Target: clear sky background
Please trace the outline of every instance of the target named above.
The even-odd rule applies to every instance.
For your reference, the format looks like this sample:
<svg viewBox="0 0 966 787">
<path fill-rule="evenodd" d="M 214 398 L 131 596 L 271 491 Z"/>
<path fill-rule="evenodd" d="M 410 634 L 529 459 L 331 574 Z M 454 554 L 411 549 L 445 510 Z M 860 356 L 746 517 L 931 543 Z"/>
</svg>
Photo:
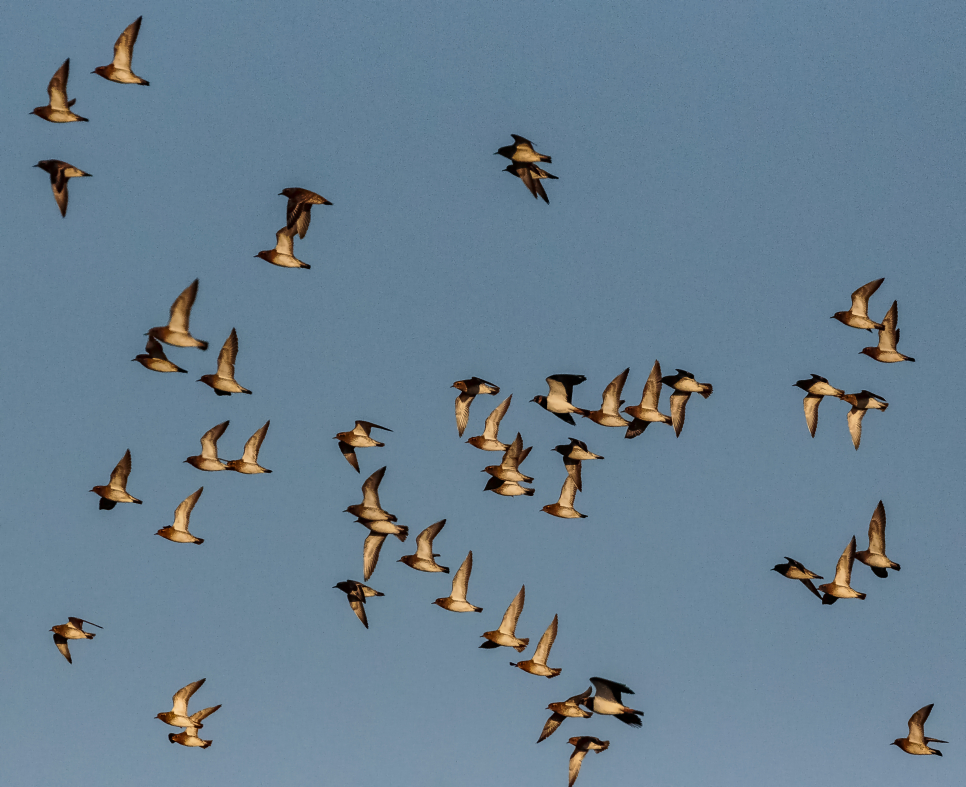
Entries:
<svg viewBox="0 0 966 787">
<path fill-rule="evenodd" d="M 3 600 L 3 776 L 10 784 L 141 785 L 564 785 L 572 734 L 611 740 L 607 753 L 586 757 L 579 785 L 733 786 L 738 784 L 961 785 L 966 743 L 963 564 L 964 129 L 964 8 L 954 2 L 414 3 L 28 3 L 8 7 L 0 37 L 4 124 L 0 205 L 6 280 L 0 291 L 3 515 L 0 584 Z M 658 424 L 633 441 L 584 419 L 572 428 L 529 402 L 552 373 L 586 374 L 574 402 L 595 409 L 609 380 L 630 366 L 624 399 L 636 404 L 654 358 L 715 385 L 711 399 L 691 398 L 682 436 Z M 768 570 L 789 554 L 828 580 L 853 533 L 861 550 L 878 500 L 886 504 L 888 555 L 903 567 L 883 581 L 857 561 L 851 584 L 869 597 L 824 608 L 799 584 Z M 381 501 L 412 533 L 406 545 L 389 538 L 369 584 L 386 595 L 369 601 L 367 632 L 333 584 L 362 577 L 363 529 L 346 513 L 367 474 L 386 464 Z M 494 406 L 513 393 L 500 436 L 523 433 L 535 497 L 485 495 L 483 467 L 501 458 L 466 445 Z M 645 724 L 636 731 L 609 717 L 570 721 L 537 747 L 549 704 L 585 690 L 592 675 L 627 683 Z M 535 643 L 556 613 L 561 621 L 549 665 L 564 669 L 552 682 L 508 667 L 516 652 L 477 649 L 523 583 L 528 595 L 517 633 Z M 876 338 L 828 319 L 860 284 L 886 277 L 870 308 L 877 320 L 899 299 L 900 349 L 918 361 L 886 366 L 858 353 Z M 197 276 L 201 284 L 190 327 L 210 350 L 165 349 L 190 375 L 160 375 L 131 362 L 178 294 Z M 445 517 L 435 550 L 454 572 L 470 548 L 476 558 L 468 598 L 485 612 L 459 615 L 431 606 L 453 577 L 415 572 L 395 560 L 413 552 L 416 533 Z M 280 269 L 255 258 L 284 223 L 283 187 L 307 187 L 331 199 L 294 250 L 311 271 Z M 891 406 L 865 417 L 862 447 L 853 451 L 843 402 L 825 400 L 811 440 L 794 382 L 816 372 L 844 390 L 881 393 Z M 273 475 L 205 474 L 186 464 L 207 429 L 229 418 L 220 453 L 234 459 L 255 429 L 272 419 L 260 458 Z M 158 719 L 176 689 L 205 676 L 190 709 L 223 703 L 201 732 L 215 743 L 205 751 L 170 745 Z M 539 509 L 557 498 L 566 471 L 552 447 L 573 435 L 607 459 L 584 465 L 581 521 L 551 518 Z M 520 133 L 553 158 L 549 206 L 534 200 L 492 152 Z M 65 57 L 72 58 L 68 93 L 89 123 L 54 125 L 28 115 Z M 113 41 L 139 14 L 145 14 L 132 65 L 151 87 L 115 85 L 89 73 L 111 60 Z M 219 397 L 201 383 L 233 326 L 240 337 L 236 376 L 254 395 Z M 936 703 L 925 734 L 950 741 L 942 758 L 911 757 L 888 745 L 924 704 Z M 385 448 L 360 450 L 357 476 L 330 439 L 358 418 L 389 426 Z M 145 502 L 102 512 L 93 493 L 128 448 L 134 457 L 128 490 Z M 476 399 L 465 436 L 457 437 L 451 383 L 475 374 L 500 385 L 501 395 Z M 60 218 L 39 159 L 64 159 L 94 176 L 71 181 L 68 216 Z M 73 666 L 56 651 L 48 629 L 73 614 L 104 626 L 94 641 L 72 643 Z M 205 485 L 190 522 L 203 547 L 156 538 L 182 498 Z"/>
</svg>

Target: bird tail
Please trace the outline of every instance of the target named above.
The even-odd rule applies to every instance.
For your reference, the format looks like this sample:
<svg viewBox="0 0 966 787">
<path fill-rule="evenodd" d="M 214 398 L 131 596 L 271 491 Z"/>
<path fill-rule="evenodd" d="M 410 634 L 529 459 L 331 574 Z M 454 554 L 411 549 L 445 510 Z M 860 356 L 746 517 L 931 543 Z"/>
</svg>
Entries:
<svg viewBox="0 0 966 787">
<path fill-rule="evenodd" d="M 521 638 L 522 645 L 513 648 L 518 652 L 523 652 L 527 647 L 529 642 L 529 638 Z"/>
<path fill-rule="evenodd" d="M 561 668 L 551 668 L 550 670 L 551 674 L 547 678 L 552 678 L 557 676 L 561 674 L 562 670 Z"/>
<path fill-rule="evenodd" d="M 535 492 L 535 490 L 531 488 L 524 488 L 524 495 L 527 496 L 533 496 Z"/>
<path fill-rule="evenodd" d="M 713 392 L 713 386 L 710 384 L 706 384 L 706 390 L 703 390 L 700 392 L 703 398 L 708 399 Z"/>
<path fill-rule="evenodd" d="M 642 727 L 642 721 L 639 717 L 639 711 L 633 711 L 616 715 L 617 719 L 630 726 L 639 728 Z"/>
<path fill-rule="evenodd" d="M 409 528 L 406 526 L 397 526 L 399 530 L 395 535 L 401 542 L 405 542 L 408 536 L 408 532 Z"/>
</svg>

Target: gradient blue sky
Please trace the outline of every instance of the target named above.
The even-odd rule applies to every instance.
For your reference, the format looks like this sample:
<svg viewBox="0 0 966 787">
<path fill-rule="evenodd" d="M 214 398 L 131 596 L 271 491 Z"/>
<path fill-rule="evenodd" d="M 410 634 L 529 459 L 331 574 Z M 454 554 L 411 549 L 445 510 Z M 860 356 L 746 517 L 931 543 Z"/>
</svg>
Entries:
<svg viewBox="0 0 966 787">
<path fill-rule="evenodd" d="M 955 3 L 771 2 L 531 3 L 157 3 L 28 3 L 7 9 L 0 39 L 5 137 L 0 212 L 5 256 L 0 434 L 5 495 L 0 584 L 4 600 L 4 776 L 13 784 L 171 785 L 564 785 L 572 734 L 610 739 L 610 750 L 587 758 L 578 784 L 739 785 L 838 783 L 854 786 L 961 785 L 966 736 L 963 605 L 963 391 L 964 7 Z M 692 398 L 681 438 L 657 424 L 634 441 L 584 420 L 571 428 L 529 402 L 553 372 L 586 374 L 574 401 L 594 409 L 607 382 L 630 365 L 624 399 L 635 404 L 655 357 L 715 385 L 711 399 Z M 878 499 L 886 503 L 888 554 L 904 568 L 883 581 L 857 562 L 852 584 L 869 598 L 826 607 L 769 568 L 789 554 L 828 578 L 853 533 L 861 545 Z M 406 545 L 388 539 L 370 585 L 387 594 L 368 603 L 369 631 L 360 626 L 334 583 L 361 576 L 364 530 L 345 513 L 368 473 L 387 464 L 381 500 L 413 533 Z M 483 467 L 500 459 L 464 444 L 508 393 L 515 395 L 500 436 L 522 432 L 537 495 L 513 500 L 483 493 Z M 537 747 L 548 704 L 583 691 L 592 675 L 628 683 L 645 724 L 637 731 L 606 717 L 570 721 Z M 903 350 L 918 362 L 885 366 L 858 353 L 876 338 L 828 319 L 863 282 L 886 277 L 870 308 L 876 319 L 898 298 Z M 517 633 L 535 640 L 559 613 L 553 682 L 508 667 L 516 653 L 476 649 L 524 582 L 528 595 Z M 190 327 L 210 351 L 165 349 L 190 375 L 159 375 L 130 362 L 180 291 L 201 278 Z M 814 371 L 845 390 L 882 393 L 891 406 L 866 418 L 861 450 L 853 451 L 842 402 L 824 402 L 815 439 L 808 438 L 796 381 Z M 432 606 L 451 580 L 397 565 L 423 527 L 448 519 L 435 547 L 453 571 L 474 550 L 469 598 L 485 612 L 459 615 Z M 331 199 L 294 250 L 313 270 L 284 270 L 254 259 L 284 222 L 283 187 L 308 187 Z M 227 459 L 270 417 L 261 459 L 273 475 L 206 474 L 183 463 L 207 428 L 231 419 L 219 448 Z M 168 727 L 155 719 L 178 687 L 204 677 L 191 709 L 223 703 L 202 730 L 215 744 L 204 752 L 167 744 Z M 565 472 L 552 447 L 574 435 L 607 459 L 585 465 L 580 521 L 553 519 L 539 510 L 557 497 Z M 519 133 L 553 156 L 550 207 L 534 200 L 492 153 Z M 54 126 L 28 114 L 65 57 L 73 65 L 67 92 L 88 122 Z M 112 84 L 88 72 L 109 62 L 117 34 L 144 13 L 133 64 L 150 88 Z M 221 399 L 200 383 L 233 326 L 240 336 L 236 378 L 255 394 Z M 912 757 L 888 746 L 918 707 L 936 703 L 926 734 L 947 740 L 943 759 Z M 331 437 L 361 418 L 392 428 L 383 449 L 359 450 L 362 476 L 347 465 Z M 93 493 L 128 447 L 134 456 L 129 490 L 145 502 L 101 513 Z M 476 399 L 463 440 L 455 432 L 452 382 L 476 374 L 501 386 L 501 396 Z M 182 499 L 204 484 L 191 524 L 204 546 L 173 544 L 155 536 Z M 95 176 L 71 181 L 69 214 L 60 218 L 39 159 L 65 159 Z M 55 651 L 48 629 L 74 614 L 104 626 L 94 641 L 74 644 L 72 666 Z"/>
</svg>

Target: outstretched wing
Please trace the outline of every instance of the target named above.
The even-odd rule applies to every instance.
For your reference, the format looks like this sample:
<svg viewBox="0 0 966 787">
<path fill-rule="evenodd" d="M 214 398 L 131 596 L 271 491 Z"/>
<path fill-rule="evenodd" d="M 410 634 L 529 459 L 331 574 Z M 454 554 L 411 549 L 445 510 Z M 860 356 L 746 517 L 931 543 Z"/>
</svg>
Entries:
<svg viewBox="0 0 966 787">
<path fill-rule="evenodd" d="M 129 448 L 112 472 L 109 484 L 112 487 L 119 489 L 125 489 L 131 469 L 131 454 Z"/>
</svg>

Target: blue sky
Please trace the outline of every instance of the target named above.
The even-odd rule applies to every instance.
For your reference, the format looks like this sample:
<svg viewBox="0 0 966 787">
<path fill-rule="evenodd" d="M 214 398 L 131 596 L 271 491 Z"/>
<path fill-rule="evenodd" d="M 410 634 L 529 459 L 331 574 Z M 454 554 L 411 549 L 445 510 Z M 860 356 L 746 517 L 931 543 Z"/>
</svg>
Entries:
<svg viewBox="0 0 966 787">
<path fill-rule="evenodd" d="M 206 4 L 108 2 L 11 7 L 1 34 L 6 139 L 0 205 L 8 278 L 1 292 L 4 514 L 0 580 L 7 611 L 0 655 L 7 677 L 4 774 L 19 785 L 61 780 L 104 785 L 447 785 L 564 784 L 572 734 L 610 739 L 609 751 L 586 758 L 579 784 L 750 785 L 834 781 L 855 785 L 960 784 L 966 713 L 963 667 L 963 418 L 950 410 L 963 386 L 964 41 L 965 10 L 953 4 L 807 3 L 378 3 Z M 595 409 L 606 384 L 629 365 L 624 398 L 635 405 L 654 359 L 715 385 L 711 399 L 692 398 L 681 438 L 657 424 L 635 441 L 585 420 L 570 428 L 529 401 L 555 372 L 587 375 L 573 401 Z M 768 570 L 788 554 L 828 579 L 851 535 L 862 542 L 877 501 L 886 504 L 888 554 L 904 568 L 883 581 L 857 562 L 852 585 L 869 597 L 824 608 L 800 586 Z M 370 585 L 386 594 L 367 603 L 370 630 L 361 627 L 334 583 L 361 577 L 364 530 L 342 509 L 361 500 L 361 481 L 385 464 L 381 503 L 411 529 L 406 545 L 388 539 Z M 483 467 L 500 459 L 464 444 L 511 392 L 501 437 L 522 433 L 536 496 L 510 499 L 483 493 Z M 636 731 L 607 716 L 573 721 L 536 747 L 548 704 L 584 691 L 593 675 L 627 683 L 645 726 Z M 535 642 L 556 613 L 561 621 L 549 664 L 564 669 L 552 682 L 509 668 L 515 652 L 477 649 L 523 583 L 528 594 L 517 632 Z M 885 276 L 869 310 L 876 320 L 898 299 L 902 350 L 917 362 L 884 365 L 858 354 L 876 338 L 828 319 L 860 284 Z M 201 279 L 190 327 L 210 350 L 165 349 L 189 375 L 158 375 L 130 362 L 180 291 Z M 842 402 L 823 403 L 816 438 L 809 439 L 795 382 L 816 372 L 847 391 L 874 390 L 891 405 L 866 417 L 860 451 L 852 450 Z M 396 562 L 423 528 L 446 517 L 435 549 L 453 570 L 474 550 L 469 597 L 484 613 L 456 615 L 430 604 L 450 591 L 450 576 L 417 573 Z M 283 187 L 307 187 L 329 198 L 294 251 L 312 270 L 281 270 L 255 258 L 284 223 Z M 260 458 L 273 475 L 205 474 L 184 463 L 206 430 L 229 418 L 220 453 L 235 459 L 253 431 L 272 419 Z M 215 743 L 204 751 L 169 745 L 158 719 L 176 689 L 205 676 L 191 709 L 223 703 L 201 731 Z M 553 519 L 539 509 L 556 499 L 566 473 L 552 447 L 573 435 L 607 458 L 583 467 L 582 520 Z M 553 157 L 548 206 L 534 200 L 494 153 L 516 132 Z M 89 123 L 53 125 L 28 115 L 64 58 L 72 58 L 68 94 Z M 144 13 L 132 67 L 151 87 L 116 85 L 88 73 L 109 61 L 118 33 Z M 949 741 L 942 758 L 910 757 L 890 746 L 916 708 L 936 703 L 925 734 Z M 196 378 L 214 371 L 217 351 L 234 326 L 240 343 L 235 376 L 254 395 L 217 397 Z M 357 476 L 330 439 L 359 418 L 391 428 L 382 449 L 360 449 Z M 93 494 L 128 447 L 134 458 L 128 489 L 145 503 L 102 513 Z M 452 381 L 477 375 L 500 385 L 501 395 L 476 399 L 462 440 L 455 430 Z M 60 218 L 39 159 L 64 159 L 94 176 L 70 181 L 69 213 Z M 104 626 L 94 641 L 75 643 L 71 666 L 55 650 L 48 629 L 74 615 Z M 156 538 L 180 501 L 204 484 L 191 524 L 201 548 Z"/>
</svg>

